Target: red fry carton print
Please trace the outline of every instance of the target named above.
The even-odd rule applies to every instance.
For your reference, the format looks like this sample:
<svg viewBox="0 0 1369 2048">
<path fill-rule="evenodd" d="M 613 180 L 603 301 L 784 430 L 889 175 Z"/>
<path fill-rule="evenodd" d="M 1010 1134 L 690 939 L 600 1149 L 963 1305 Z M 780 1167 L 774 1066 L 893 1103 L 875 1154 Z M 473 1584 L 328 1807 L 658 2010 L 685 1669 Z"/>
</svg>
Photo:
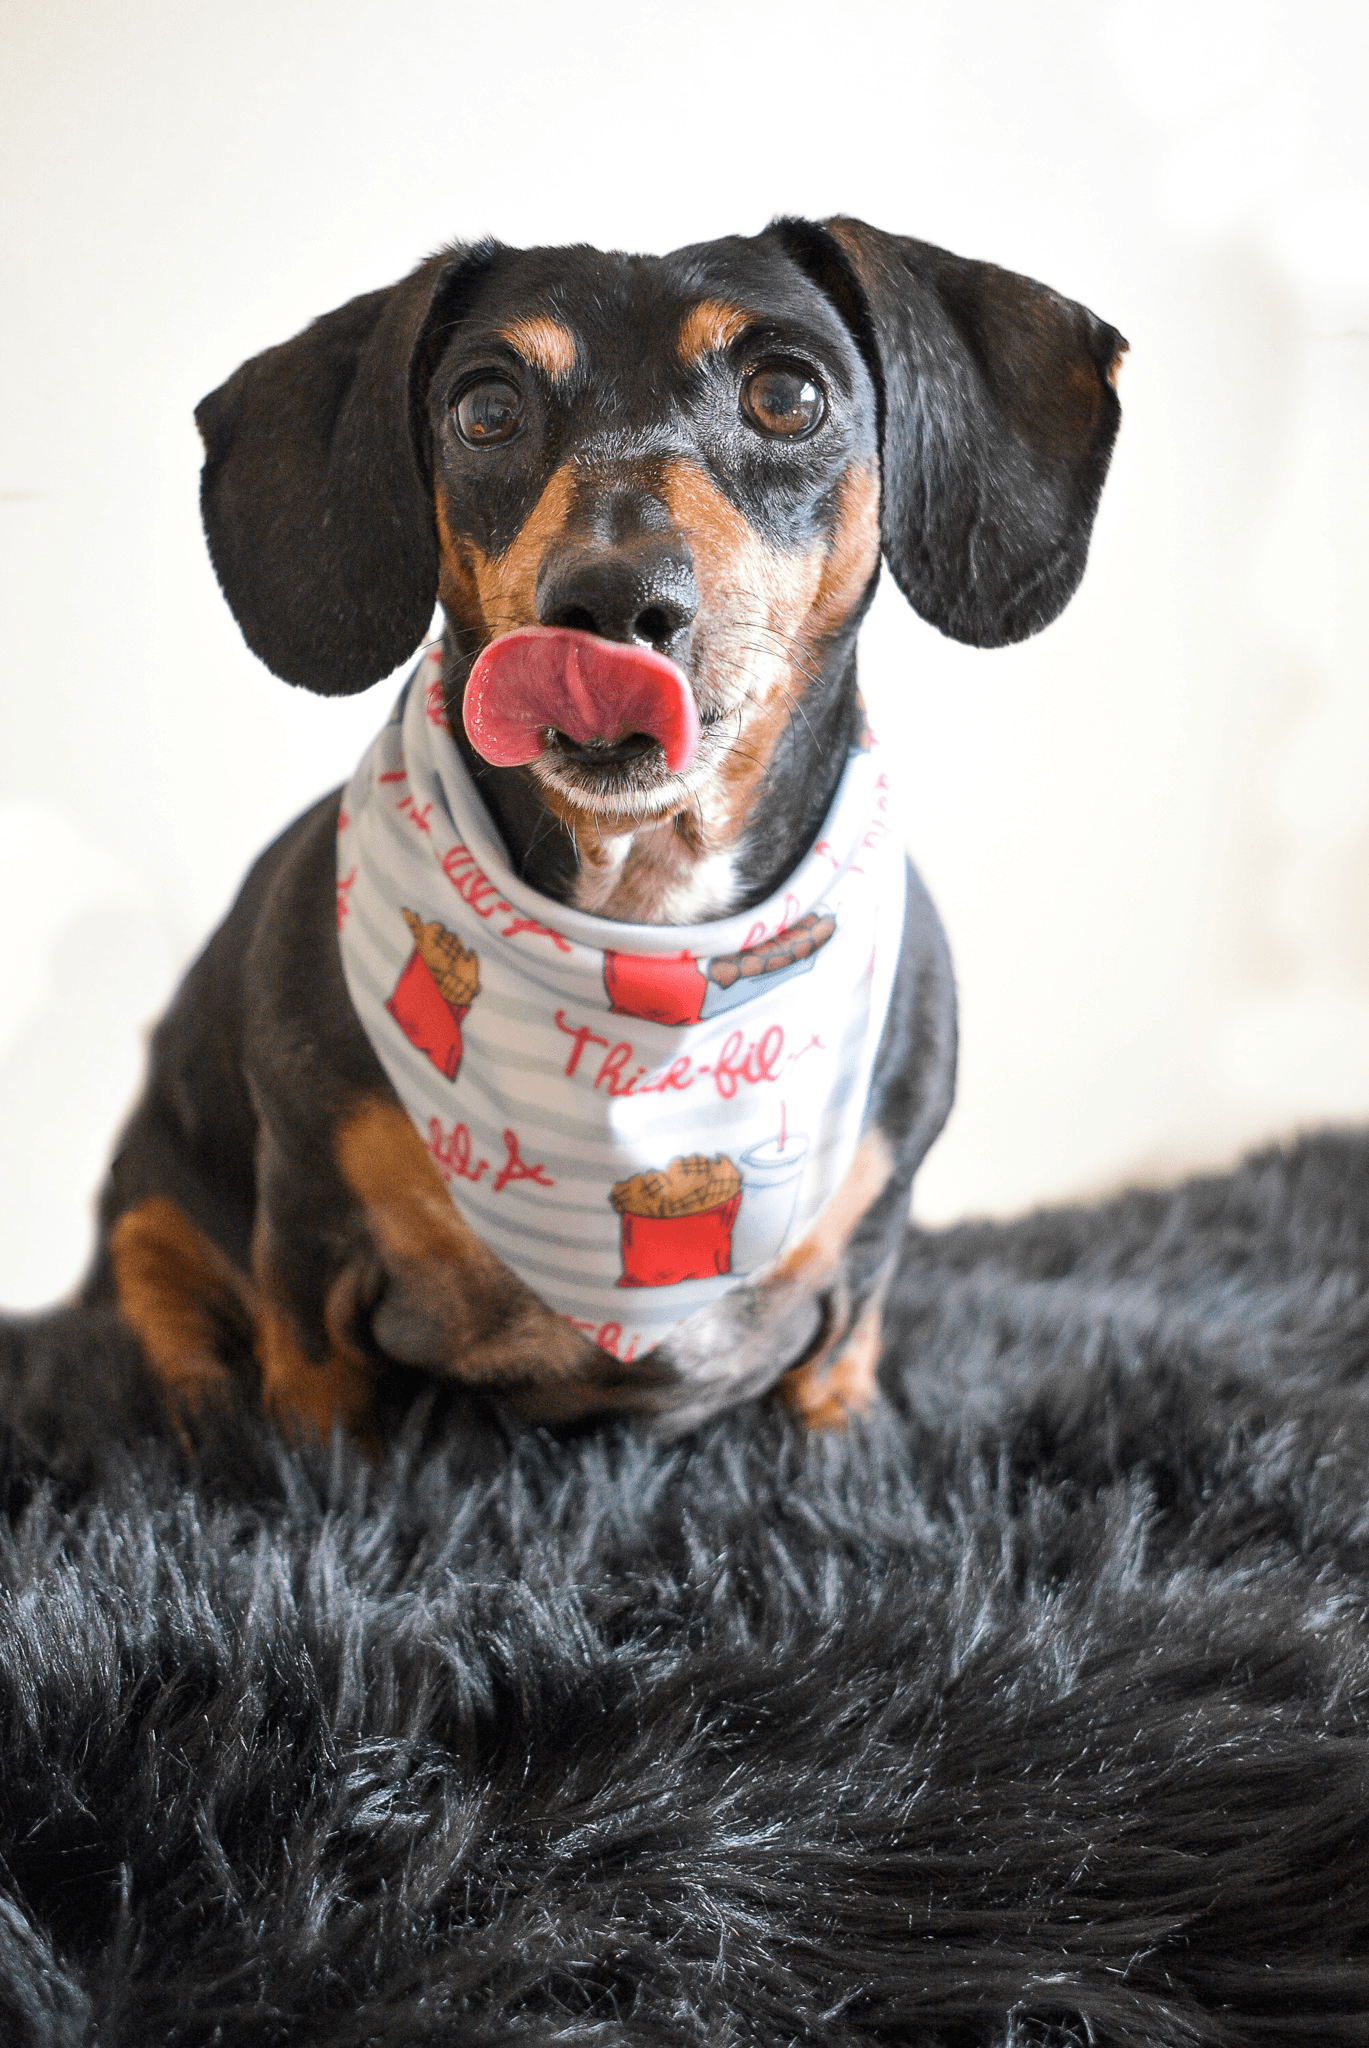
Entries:
<svg viewBox="0 0 1369 2048">
<path fill-rule="evenodd" d="M 605 950 L 603 973 L 612 1011 L 646 1020 L 679 1026 L 699 1021 L 708 985 L 695 957 L 686 951 L 674 956 L 637 955 Z"/>
<path fill-rule="evenodd" d="M 425 923 L 412 910 L 402 910 L 413 941 L 413 950 L 385 1006 L 411 1043 L 450 1081 L 457 1077 L 463 1053 L 461 1023 L 480 989 L 478 956 L 437 920 Z"/>
<path fill-rule="evenodd" d="M 736 1007 L 762 991 L 774 988 L 780 981 L 811 970 L 817 954 L 835 932 L 836 920 L 830 912 L 819 909 L 802 917 L 773 936 L 738 953 L 701 960 L 686 952 L 676 956 L 650 956 L 605 952 L 604 979 L 612 1010 L 618 1013 L 677 1026 L 695 1023 Z"/>
<path fill-rule="evenodd" d="M 615 1184 L 608 1198 L 621 1217 L 622 1286 L 669 1286 L 688 1280 L 728 1275 L 732 1269 L 732 1232 L 741 1199 L 741 1175 L 730 1158 L 696 1155 L 673 1159 L 665 1169 L 639 1173 Z"/>
</svg>

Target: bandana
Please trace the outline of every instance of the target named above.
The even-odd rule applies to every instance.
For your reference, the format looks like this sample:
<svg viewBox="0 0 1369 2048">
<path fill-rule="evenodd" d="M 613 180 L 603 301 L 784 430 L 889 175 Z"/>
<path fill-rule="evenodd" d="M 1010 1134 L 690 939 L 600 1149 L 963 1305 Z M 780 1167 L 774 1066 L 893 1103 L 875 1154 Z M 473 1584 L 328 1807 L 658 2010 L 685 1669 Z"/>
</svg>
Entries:
<svg viewBox="0 0 1369 2048">
<path fill-rule="evenodd" d="M 338 923 L 349 995 L 378 1057 L 470 1226 L 545 1302 L 622 1361 L 638 1357 L 741 1278 L 761 1272 L 810 1221 L 843 1177 L 855 1151 L 899 956 L 906 866 L 871 738 L 851 754 L 819 837 L 782 888 L 743 915 L 690 927 L 629 925 L 575 911 L 538 894 L 519 879 L 443 719 L 440 649 L 426 652 L 342 798 L 338 844 Z"/>
</svg>

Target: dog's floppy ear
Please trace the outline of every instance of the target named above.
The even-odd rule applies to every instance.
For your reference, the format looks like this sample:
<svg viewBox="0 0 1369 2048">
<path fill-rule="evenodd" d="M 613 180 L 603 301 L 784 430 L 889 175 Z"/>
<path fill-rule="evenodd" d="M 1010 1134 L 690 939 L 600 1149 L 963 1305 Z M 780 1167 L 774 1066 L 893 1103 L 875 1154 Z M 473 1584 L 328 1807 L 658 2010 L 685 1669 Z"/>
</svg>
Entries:
<svg viewBox="0 0 1369 2048">
<path fill-rule="evenodd" d="M 1092 524 L 1121 414 L 1112 382 L 1126 341 L 1087 309 L 1026 278 L 839 215 L 819 225 L 795 220 L 776 222 L 772 231 L 842 313 L 867 359 L 881 401 L 882 545 L 890 570 L 910 603 L 924 618 L 952 637 L 987 648 L 1021 640 L 1049 623 L 1066 604 L 1083 574 Z"/>
<path fill-rule="evenodd" d="M 195 410 L 206 449 L 200 500 L 210 554 L 221 586 L 250 646 L 278 676 L 321 693 L 354 693 L 392 671 L 414 650 L 429 625 L 437 594 L 438 560 L 423 409 L 426 341 L 438 320 L 452 317 L 462 286 L 489 261 L 491 249 L 442 251 L 390 289 L 363 295 L 318 320 L 295 338 L 246 362 Z"/>
</svg>

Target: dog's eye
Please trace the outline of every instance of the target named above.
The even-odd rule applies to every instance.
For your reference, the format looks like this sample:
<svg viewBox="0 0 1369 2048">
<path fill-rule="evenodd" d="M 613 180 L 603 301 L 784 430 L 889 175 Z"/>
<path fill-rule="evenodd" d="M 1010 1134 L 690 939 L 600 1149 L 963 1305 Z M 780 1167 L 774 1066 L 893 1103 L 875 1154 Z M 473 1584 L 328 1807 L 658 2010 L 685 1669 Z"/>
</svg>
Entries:
<svg viewBox="0 0 1369 2048">
<path fill-rule="evenodd" d="M 752 424 L 766 434 L 795 438 L 811 433 L 822 421 L 826 408 L 821 390 L 813 380 L 800 370 L 779 366 L 758 368 L 745 379 L 741 394 L 742 409 Z"/>
<path fill-rule="evenodd" d="M 522 396 L 513 384 L 501 379 L 488 379 L 470 386 L 461 395 L 454 409 L 454 415 L 460 437 L 471 447 L 484 447 L 511 440 L 521 427 L 524 409 Z"/>
</svg>

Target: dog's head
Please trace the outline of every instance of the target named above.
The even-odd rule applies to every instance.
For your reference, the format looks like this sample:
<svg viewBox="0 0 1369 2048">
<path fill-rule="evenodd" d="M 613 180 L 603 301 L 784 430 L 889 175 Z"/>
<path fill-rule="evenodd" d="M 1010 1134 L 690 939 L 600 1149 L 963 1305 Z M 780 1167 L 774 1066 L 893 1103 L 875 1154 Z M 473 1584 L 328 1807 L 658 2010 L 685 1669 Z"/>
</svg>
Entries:
<svg viewBox="0 0 1369 2048">
<path fill-rule="evenodd" d="M 794 220 L 658 258 L 484 245 L 441 252 L 396 286 L 358 299 L 245 365 L 197 410 L 207 449 L 202 502 L 214 567 L 251 647 L 283 678 L 326 693 L 359 690 L 394 669 L 418 645 L 440 595 L 453 644 L 447 684 L 454 728 L 473 660 L 511 629 L 556 626 L 668 657 L 685 679 L 701 729 L 693 759 L 677 774 L 649 735 L 587 745 L 549 725 L 530 773 L 554 808 L 642 816 L 692 805 L 742 814 L 801 713 L 815 720 L 851 669 L 849 650 L 884 556 L 909 602 L 942 631 L 986 647 L 1026 637 L 1057 614 L 1077 585 L 1119 415 L 1112 380 L 1124 342 L 1087 310 L 1022 277 L 839 217 L 821 225 Z"/>
</svg>

